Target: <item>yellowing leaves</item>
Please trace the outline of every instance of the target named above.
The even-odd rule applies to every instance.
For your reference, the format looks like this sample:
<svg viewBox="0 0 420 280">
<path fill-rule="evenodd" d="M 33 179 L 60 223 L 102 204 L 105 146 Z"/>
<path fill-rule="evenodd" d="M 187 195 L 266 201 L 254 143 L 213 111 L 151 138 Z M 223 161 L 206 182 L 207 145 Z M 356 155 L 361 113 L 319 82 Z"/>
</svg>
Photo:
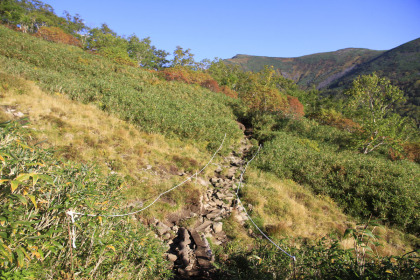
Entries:
<svg viewBox="0 0 420 280">
<path fill-rule="evenodd" d="M 106 248 L 108 248 L 114 251 L 115 253 L 116 250 L 114 246 L 112 245 L 107 245 Z"/>
</svg>

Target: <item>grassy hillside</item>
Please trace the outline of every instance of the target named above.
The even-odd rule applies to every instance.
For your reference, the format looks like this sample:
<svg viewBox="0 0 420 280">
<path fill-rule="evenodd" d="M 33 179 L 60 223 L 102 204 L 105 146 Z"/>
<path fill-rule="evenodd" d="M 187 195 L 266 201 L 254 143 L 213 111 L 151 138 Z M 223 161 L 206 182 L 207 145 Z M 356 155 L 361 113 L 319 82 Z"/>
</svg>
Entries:
<svg viewBox="0 0 420 280">
<path fill-rule="evenodd" d="M 225 61 L 230 64 L 238 65 L 243 69 L 247 71 L 260 71 L 266 65 L 272 66 L 277 70 L 285 77 L 294 80 L 299 85 L 305 88 L 310 88 L 314 86 L 317 88 L 321 88 L 327 85 L 332 81 L 345 74 L 359 64 L 366 62 L 383 53 L 382 51 L 378 51 L 363 49 L 348 48 L 332 52 L 321 53 L 292 58 L 268 57 L 259 56 L 239 55 Z"/>
<path fill-rule="evenodd" d="M 232 143 L 239 138 L 239 130 L 235 122 L 232 111 L 228 106 L 229 102 L 235 102 L 221 94 L 217 94 L 199 87 L 193 87 L 180 83 L 175 82 L 171 83 L 163 82 L 152 72 L 133 67 L 115 64 L 105 58 L 87 53 L 76 47 L 52 43 L 35 38 L 29 35 L 15 32 L 0 25 L 0 57 L 1 69 L 11 74 L 18 75 L 38 82 L 43 89 L 52 92 L 64 93 L 74 99 L 85 103 L 89 102 L 138 126 L 144 131 L 177 136 L 186 139 L 195 139 L 211 145 L 220 142 L 226 132 L 228 136 L 228 142 Z"/>
<path fill-rule="evenodd" d="M 183 170 L 188 173 L 202 166 L 209 158 L 208 152 L 178 139 L 142 132 L 138 128 L 111 115 L 90 104 L 82 104 L 61 94 L 48 94 L 33 83 L 1 72 L 2 87 L 7 83 L 8 89 L 2 91 L 1 121 L 15 118 L 12 113 L 22 112 L 28 120 L 26 131 L 16 130 L 26 147 L 26 154 L 32 150 L 37 157 L 28 159 L 30 163 L 42 160 L 45 166 L 30 170 L 24 169 L 20 172 L 44 173 L 48 170 L 47 174 L 53 178 L 60 175 L 55 166 L 70 174 L 79 174 L 74 182 L 75 201 L 74 208 L 95 213 L 119 213 L 137 209 L 153 200 L 158 193 L 168 189 L 183 179 L 176 175 Z M 248 205 L 252 205 L 252 215 L 260 227 L 284 246 L 288 247 L 300 256 L 298 264 L 302 277 L 308 277 L 308 266 L 314 262 L 309 256 L 316 257 L 320 250 L 331 250 L 331 256 L 341 253 L 329 245 L 331 241 L 326 239 L 324 245 L 310 245 L 318 239 L 329 234 L 342 235 L 346 228 L 356 228 L 355 220 L 347 217 L 333 201 L 326 196 L 314 195 L 312 191 L 289 180 L 283 180 L 272 174 L 251 167 L 246 174 L 246 184 L 242 191 L 243 201 Z M 65 265 L 70 259 L 70 251 L 66 239 L 66 228 L 60 229 L 53 245 L 48 247 L 49 243 L 40 237 L 39 241 L 48 245 L 42 246 L 37 244 L 17 246 L 7 245 L 14 250 L 21 248 L 32 250 L 30 246 L 36 245 L 44 256 L 51 250 L 65 248 L 65 255 L 53 254 L 42 262 L 37 259 L 37 253 L 29 253 L 33 257 L 24 259 L 30 268 L 15 275 L 38 276 L 43 271 L 57 278 L 65 277 L 75 272 L 85 277 L 112 275 L 125 279 L 136 273 L 147 279 L 166 278 L 166 263 L 162 256 L 164 247 L 151 237 L 139 240 L 130 235 L 140 232 L 140 237 L 147 235 L 148 230 L 137 224 L 125 224 L 124 219 L 96 219 L 83 218 L 79 223 L 77 244 L 87 240 L 99 225 L 116 226 L 131 236 L 117 236 L 113 233 L 103 232 L 100 239 L 106 252 L 106 261 L 94 271 L 102 249 L 99 245 L 83 271 L 76 264 L 88 261 L 84 258 L 85 251 L 80 249 L 74 258 L 75 270 Z M 231 218 L 223 222 L 231 241 L 226 247 L 213 245 L 222 269 L 228 273 L 236 269 L 239 251 L 244 256 L 262 256 L 268 252 L 275 253 L 252 234 L 253 227 L 244 227 Z M 179 212 L 197 202 L 198 194 L 206 192 L 202 185 L 188 184 L 169 194 L 136 218 L 142 222 L 155 218 L 164 220 L 167 215 Z M 375 248 L 381 255 L 393 255 L 410 251 L 416 243 L 415 238 L 392 229 L 379 229 L 378 235 L 383 246 Z M 288 271 L 289 263 L 278 253 L 275 259 L 266 255 L 263 268 L 249 259 L 249 267 L 256 280 L 261 273 L 266 276 L 266 270 L 278 269 Z M 143 242 L 145 251 L 153 247 L 153 253 L 134 252 L 123 261 L 127 266 L 112 262 L 113 257 L 130 247 L 131 242 Z M 52 188 L 40 180 L 29 193 L 41 202 L 44 197 L 38 188 Z M 138 254 L 143 254 L 140 260 L 147 260 L 153 269 L 142 270 L 136 265 L 131 266 L 131 262 Z M 333 241 L 343 248 L 353 248 L 353 240 L 340 237 Z M 26 207 L 26 214 L 36 210 L 27 196 L 26 206 L 15 203 L 15 207 Z M 1 152 L 17 153 L 2 142 Z M 14 130 L 2 130 L 3 137 L 9 140 Z M 6 161 L 2 173 L 12 163 L 10 158 L 2 154 Z M 243 251 L 243 242 L 249 244 L 254 251 Z M 112 239 L 125 238 L 126 243 L 119 243 L 117 247 Z M 342 260 L 349 264 L 353 262 L 350 254 Z M 70 191 L 63 185 L 57 193 Z M 54 215 L 55 212 L 39 212 L 40 215 Z M 226 253 L 230 259 L 228 263 L 222 260 Z M 107 195 L 98 199 L 96 195 L 102 195 L 106 189 Z M 113 202 L 106 207 L 100 206 L 107 201 Z M 60 177 L 60 182 L 66 182 L 70 179 Z M 18 252 L 14 251 L 15 257 L 18 266 Z M 48 148 L 47 155 L 40 147 Z M 57 162 L 56 157 L 67 158 Z M 51 204 L 51 211 L 58 207 Z M 66 225 L 65 215 L 61 224 Z M 87 191 L 89 196 L 81 200 Z M 83 163 L 80 168 L 75 162 Z M 32 178 L 26 184 L 32 185 Z M 90 187 L 81 190 L 82 185 Z M 104 190 L 98 186 L 107 186 Z M 26 237 L 32 237 L 28 231 Z M 109 246 L 115 246 L 115 252 Z M 19 144 L 12 149 L 20 148 Z M 76 180 L 83 180 L 83 184 Z"/>
<path fill-rule="evenodd" d="M 397 110 L 401 115 L 413 117 L 419 124 L 420 116 L 420 82 L 419 78 L 420 66 L 418 62 L 420 59 L 420 38 L 387 51 L 379 51 L 364 49 L 349 48 L 331 52 L 316 54 L 293 58 L 265 57 L 261 56 L 239 55 L 224 61 L 229 64 L 238 65 L 243 69 L 247 71 L 260 71 L 266 65 L 272 65 L 276 69 L 285 77 L 296 81 L 298 85 L 307 89 L 314 86 L 318 89 L 322 90 L 324 94 L 341 96 L 342 92 L 350 86 L 352 82 L 357 76 L 369 74 L 376 72 L 379 76 L 389 78 L 393 84 L 398 86 L 404 91 L 408 101 Z"/>
<path fill-rule="evenodd" d="M 79 217 L 76 225 L 78 250 L 72 250 L 70 221 L 64 212 L 70 208 L 91 213 L 118 213 L 136 210 L 154 200 L 159 193 L 169 189 L 184 179 L 181 175 L 191 175 L 205 164 L 226 133 L 228 139 L 221 154 L 214 162 L 219 165 L 242 137 L 234 113 L 238 106 L 246 110 L 239 101 L 194 85 L 160 79 L 155 72 L 113 63 L 108 59 L 85 52 L 78 48 L 46 41 L 0 27 L 0 121 L 17 120 L 25 127 L 12 123 L 2 125 L 0 137 L 1 184 L 0 189 L 1 209 L 0 220 L 1 230 L 0 265 L 3 278 L 88 278 L 131 279 L 135 276 L 147 279 L 168 279 L 170 273 L 163 255 L 165 248 L 144 225 L 154 218 L 162 220 L 198 204 L 207 187 L 196 182 L 190 182 L 165 195 L 152 207 L 134 217 L 113 219 L 94 217 Z M 363 266 L 367 278 L 382 278 L 390 274 L 394 279 L 415 278 L 418 270 L 413 250 L 419 247 L 418 237 L 400 231 L 392 227 L 414 231 L 418 225 L 415 177 L 419 165 L 405 162 L 387 165 L 382 156 L 377 169 L 368 170 L 345 186 L 353 191 L 355 205 L 346 205 L 340 191 L 341 166 L 331 166 L 335 159 L 348 170 L 358 169 L 360 158 L 349 152 L 342 158 L 336 154 L 342 148 L 336 141 L 342 133 L 329 127 L 313 125 L 301 117 L 285 128 L 282 120 L 267 129 L 263 125 L 254 127 L 255 135 L 266 143 L 257 162 L 246 173 L 246 183 L 240 194 L 256 223 L 277 242 L 298 257 L 296 264 L 265 242 L 251 224 L 242 225 L 232 217 L 223 219 L 223 227 L 230 240 L 223 246 L 212 245 L 221 278 L 237 279 L 302 278 L 330 278 L 337 275 L 344 279 L 355 279 Z M 370 244 L 374 252 L 362 267 L 354 253 L 366 229 L 377 237 L 372 238 L 384 245 Z M 376 215 L 383 210 L 385 218 L 394 217 L 391 228 L 367 225 L 363 215 L 369 211 Z M 382 202 L 384 197 L 393 205 L 397 196 L 403 202 L 394 215 L 388 206 L 362 201 L 366 198 Z M 208 182 L 217 166 L 211 164 L 202 177 Z M 391 179 L 377 182 L 372 177 L 389 171 Z M 351 238 L 342 236 L 349 227 L 356 232 Z M 367 166 L 372 168 L 374 159 L 366 158 Z M 399 164 L 409 172 L 397 172 Z M 407 213 L 407 220 L 402 219 L 401 210 Z M 396 254 L 407 254 L 403 257 L 389 257 Z M 356 218 L 346 216 L 345 212 L 353 214 Z"/>
<path fill-rule="evenodd" d="M 418 123 L 420 119 L 420 62 L 420 38 L 419 38 L 392 49 L 365 63 L 359 65 L 344 76 L 338 79 L 328 87 L 328 90 L 332 95 L 348 87 L 355 78 L 360 75 L 364 75 L 376 72 L 378 75 L 389 78 L 394 84 L 398 86 L 404 91 L 407 98 L 407 103 L 398 110 L 403 114 L 410 116 L 417 120 Z"/>
</svg>

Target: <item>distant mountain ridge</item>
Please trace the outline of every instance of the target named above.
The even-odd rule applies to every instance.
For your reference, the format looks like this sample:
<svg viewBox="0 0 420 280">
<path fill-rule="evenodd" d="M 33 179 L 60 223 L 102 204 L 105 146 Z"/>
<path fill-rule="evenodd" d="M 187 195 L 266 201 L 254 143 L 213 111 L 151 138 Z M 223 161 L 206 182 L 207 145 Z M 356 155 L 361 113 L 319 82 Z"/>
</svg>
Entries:
<svg viewBox="0 0 420 280">
<path fill-rule="evenodd" d="M 357 48 L 345 48 L 337 51 L 313 54 L 294 58 L 271 57 L 244 55 L 237 55 L 231 59 L 224 60 L 229 64 L 235 64 L 240 66 L 243 70 L 250 71 L 259 71 L 266 65 L 272 66 L 280 72 L 285 77 L 296 81 L 298 85 L 307 88 L 314 86 L 319 89 L 324 87 L 333 81 L 343 76 L 357 66 L 373 59 L 385 52 L 381 51 Z"/>
<path fill-rule="evenodd" d="M 397 85 L 404 91 L 407 98 L 407 103 L 399 109 L 401 114 L 411 116 L 419 122 L 420 118 L 420 38 L 418 38 L 387 51 L 381 51 L 357 48 L 349 48 L 331 52 L 321 53 L 292 58 L 271 57 L 244 55 L 238 55 L 230 59 L 225 60 L 226 64 L 239 65 L 243 70 L 252 71 L 259 71 L 266 65 L 272 66 L 285 77 L 293 80 L 304 89 L 315 87 L 325 93 L 332 94 L 338 94 L 350 86 L 352 81 L 358 76 L 376 72 L 381 76 L 389 78 L 393 83 Z"/>
</svg>

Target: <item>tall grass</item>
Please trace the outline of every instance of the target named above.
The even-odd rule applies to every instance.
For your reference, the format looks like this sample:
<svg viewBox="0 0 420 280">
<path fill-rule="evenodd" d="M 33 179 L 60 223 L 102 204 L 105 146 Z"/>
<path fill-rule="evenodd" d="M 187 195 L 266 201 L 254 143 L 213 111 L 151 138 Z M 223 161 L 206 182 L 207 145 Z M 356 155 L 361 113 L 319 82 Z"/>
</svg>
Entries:
<svg viewBox="0 0 420 280">
<path fill-rule="evenodd" d="M 48 42 L 28 35 L 15 32 L 0 25 L 0 66 L 2 70 L 14 75 L 19 75 L 31 80 L 37 81 L 42 88 L 51 92 L 59 92 L 67 94 L 72 98 L 87 103 L 93 103 L 101 108 L 137 125 L 144 131 L 159 133 L 184 139 L 193 139 L 210 144 L 210 148 L 218 144 L 226 132 L 230 142 L 239 139 L 240 135 L 232 110 L 227 105 L 231 100 L 223 94 L 215 93 L 197 86 L 192 86 L 176 82 L 168 82 L 160 80 L 156 74 L 138 68 L 116 64 L 105 58 L 87 53 L 76 47 Z"/>
<path fill-rule="evenodd" d="M 371 157 L 348 151 L 337 152 L 327 146 L 318 146 L 316 141 L 291 135 L 284 132 L 277 132 L 275 137 L 271 140 L 266 142 L 258 160 L 258 167 L 264 170 L 273 172 L 281 178 L 289 178 L 310 188 L 317 193 L 328 195 L 338 202 L 348 214 L 358 217 L 367 218 L 371 215 L 381 219 L 385 222 L 418 235 L 420 227 L 419 206 L 420 167 L 416 164 L 406 161 L 391 162 L 385 159 Z"/>
<path fill-rule="evenodd" d="M 132 217 L 108 219 L 97 217 L 78 217 L 75 224 L 77 250 L 71 247 L 71 221 L 65 212 L 69 209 L 99 214 L 124 211 L 120 203 L 120 193 L 122 178 L 116 175 L 105 176 L 93 166 L 76 164 L 68 161 L 57 161 L 49 150 L 43 150 L 29 145 L 25 140 L 30 136 L 19 126 L 13 123 L 0 125 L 0 160 L 1 164 L 0 199 L 0 279 L 72 279 L 76 276 L 81 279 L 104 278 L 132 279 L 133 274 L 140 278 L 153 279 L 169 276 L 168 264 L 163 257 L 164 248 L 161 242 L 154 238 L 152 233 Z"/>
</svg>

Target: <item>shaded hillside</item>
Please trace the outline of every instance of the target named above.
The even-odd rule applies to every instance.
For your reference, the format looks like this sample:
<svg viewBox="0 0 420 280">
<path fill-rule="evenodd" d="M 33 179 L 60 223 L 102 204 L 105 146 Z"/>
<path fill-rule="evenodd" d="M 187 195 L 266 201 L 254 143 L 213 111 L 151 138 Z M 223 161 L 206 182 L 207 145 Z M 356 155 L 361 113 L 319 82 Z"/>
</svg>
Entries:
<svg viewBox="0 0 420 280">
<path fill-rule="evenodd" d="M 324 87 L 336 79 L 341 77 L 353 69 L 358 65 L 365 63 L 382 54 L 384 52 L 366 49 L 352 48 L 348 48 L 332 52 L 321 53 L 292 58 L 268 57 L 261 56 L 239 55 L 225 61 L 230 64 L 239 65 L 243 70 L 250 71 L 260 71 L 266 65 L 271 65 L 285 77 L 294 80 L 299 85 L 305 88 L 309 88 L 313 86 L 320 88 Z"/>
<path fill-rule="evenodd" d="M 380 76 L 388 77 L 392 82 L 400 87 L 405 93 L 407 98 L 407 102 L 399 111 L 404 115 L 409 115 L 419 121 L 420 119 L 420 43 L 420 38 L 419 38 L 392 49 L 369 61 L 356 67 L 346 75 L 340 78 L 330 85 L 328 91 L 332 94 L 338 93 L 350 85 L 353 79 L 360 75 L 369 74 L 376 71 Z"/>
</svg>

